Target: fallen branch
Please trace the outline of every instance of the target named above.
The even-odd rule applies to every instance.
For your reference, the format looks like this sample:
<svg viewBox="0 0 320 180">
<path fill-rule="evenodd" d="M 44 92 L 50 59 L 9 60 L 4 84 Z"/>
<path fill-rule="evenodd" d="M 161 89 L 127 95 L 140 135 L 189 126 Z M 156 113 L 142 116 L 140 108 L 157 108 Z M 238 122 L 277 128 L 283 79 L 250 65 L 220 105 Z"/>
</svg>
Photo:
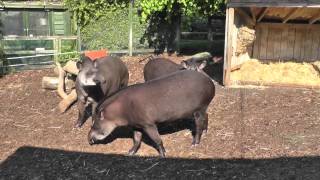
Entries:
<svg viewBox="0 0 320 180">
<path fill-rule="evenodd" d="M 66 73 L 62 68 L 60 63 L 57 63 L 58 71 L 59 72 L 58 83 L 57 91 L 59 96 L 64 99 L 66 99 L 68 96 L 65 91 L 65 79 Z"/>
<path fill-rule="evenodd" d="M 45 89 L 53 90 L 57 90 L 59 82 L 59 78 L 57 77 L 52 77 L 44 76 L 42 79 L 42 88 Z M 68 90 L 73 89 L 75 87 L 75 83 L 74 80 L 66 78 L 65 81 L 65 88 Z"/>
<path fill-rule="evenodd" d="M 62 113 L 66 111 L 77 99 L 77 94 L 75 89 L 73 89 L 70 93 L 69 95 L 68 95 L 64 98 L 63 99 L 59 104 L 58 107 L 60 112 Z"/>
<path fill-rule="evenodd" d="M 59 80 L 57 77 L 50 77 L 44 76 L 42 79 L 42 88 L 45 89 L 56 90 L 58 86 Z"/>
<path fill-rule="evenodd" d="M 71 74 L 77 75 L 79 71 L 79 70 L 76 65 L 76 62 L 74 61 L 68 61 L 64 67 L 63 66 L 63 70 Z"/>
</svg>

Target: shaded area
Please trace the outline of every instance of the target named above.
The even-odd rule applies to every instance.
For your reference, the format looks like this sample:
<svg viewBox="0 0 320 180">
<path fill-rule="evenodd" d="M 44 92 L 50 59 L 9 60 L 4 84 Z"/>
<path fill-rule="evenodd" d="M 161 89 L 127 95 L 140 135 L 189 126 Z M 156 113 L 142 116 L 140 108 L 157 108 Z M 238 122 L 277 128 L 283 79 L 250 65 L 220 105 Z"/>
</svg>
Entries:
<svg viewBox="0 0 320 180">
<path fill-rule="evenodd" d="M 215 81 L 219 83 L 221 85 L 223 85 L 223 63 L 210 64 L 210 62 L 204 69 L 204 70 L 206 73 L 208 75 Z"/>
<path fill-rule="evenodd" d="M 147 157 L 127 156 L 111 154 L 90 153 L 74 152 L 25 146 L 18 149 L 0 165 L 0 179 L 91 179 L 104 179 L 108 178 L 117 179 L 158 179 L 177 178 L 182 179 L 184 178 L 191 179 L 195 178 L 200 179 L 320 179 L 320 157 L 307 157 L 264 159 L 258 159 L 254 160 L 246 159 L 193 159 L 171 158 L 162 159 L 153 157 Z"/>
<path fill-rule="evenodd" d="M 165 122 L 157 124 L 157 127 L 160 135 L 166 135 L 176 133 L 180 131 L 187 130 L 191 132 L 190 136 L 195 136 L 195 124 L 194 119 L 181 119 L 183 120 L 179 120 L 171 122 Z M 111 143 L 119 138 L 127 139 L 128 138 L 133 138 L 133 129 L 130 127 L 127 126 L 123 127 L 119 127 L 114 130 L 107 138 L 97 143 L 98 144 L 107 144 Z M 148 145 L 153 147 L 156 151 L 157 150 L 157 146 L 153 140 L 151 140 L 149 136 L 141 129 L 140 131 L 143 133 L 142 139 L 142 143 L 143 142 Z M 190 140 L 190 144 L 191 146 L 191 142 Z"/>
</svg>

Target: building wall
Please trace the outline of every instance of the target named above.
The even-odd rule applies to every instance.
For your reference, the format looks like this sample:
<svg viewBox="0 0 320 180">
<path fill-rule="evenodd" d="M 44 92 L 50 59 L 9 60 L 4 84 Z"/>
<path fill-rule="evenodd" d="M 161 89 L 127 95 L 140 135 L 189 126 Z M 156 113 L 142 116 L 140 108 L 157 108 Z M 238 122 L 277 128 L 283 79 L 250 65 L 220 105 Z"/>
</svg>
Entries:
<svg viewBox="0 0 320 180">
<path fill-rule="evenodd" d="M 298 62 L 305 61 L 312 61 L 320 59 L 320 25 L 314 24 L 310 25 L 300 24 L 283 24 L 279 23 L 275 24 L 269 23 L 262 23 L 256 25 L 256 39 L 254 45 L 253 57 L 262 60 L 293 60 Z"/>
</svg>

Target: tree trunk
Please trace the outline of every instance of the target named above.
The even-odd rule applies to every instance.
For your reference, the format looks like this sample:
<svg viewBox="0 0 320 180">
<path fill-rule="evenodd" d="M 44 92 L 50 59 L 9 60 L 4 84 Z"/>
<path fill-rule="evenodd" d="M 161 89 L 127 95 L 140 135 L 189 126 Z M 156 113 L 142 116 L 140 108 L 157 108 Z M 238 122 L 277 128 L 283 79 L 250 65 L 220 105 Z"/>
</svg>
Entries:
<svg viewBox="0 0 320 180">
<path fill-rule="evenodd" d="M 209 51 L 211 52 L 213 47 L 212 45 L 213 43 L 213 31 L 211 25 L 212 20 L 212 16 L 208 16 L 207 29 L 208 27 L 208 39 L 210 44 L 209 48 L 210 47 Z"/>
<path fill-rule="evenodd" d="M 178 54 L 180 53 L 180 49 L 181 33 L 181 16 L 180 11 L 176 18 L 175 27 L 175 50 Z"/>
<path fill-rule="evenodd" d="M 180 50 L 180 46 L 179 46 L 181 34 L 180 26 L 181 22 L 181 11 L 179 3 L 175 2 L 173 5 L 173 8 L 170 19 L 171 21 L 168 28 L 169 32 L 168 31 L 169 35 L 167 49 L 168 53 L 170 53 L 179 52 Z"/>
</svg>

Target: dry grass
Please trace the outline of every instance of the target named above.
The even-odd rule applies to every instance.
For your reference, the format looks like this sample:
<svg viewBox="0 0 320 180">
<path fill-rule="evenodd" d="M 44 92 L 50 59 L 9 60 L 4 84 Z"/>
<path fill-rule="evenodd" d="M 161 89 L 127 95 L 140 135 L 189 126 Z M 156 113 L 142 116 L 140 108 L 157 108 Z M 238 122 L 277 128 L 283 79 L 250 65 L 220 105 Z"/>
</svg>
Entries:
<svg viewBox="0 0 320 180">
<path fill-rule="evenodd" d="M 320 85 L 320 70 L 319 72 L 320 65 L 320 61 L 311 63 L 281 62 L 271 63 L 265 64 L 255 59 L 253 59 L 246 62 L 241 66 L 240 70 L 235 71 L 231 73 L 231 79 L 234 81 L 252 81 L 264 83 L 279 83 L 294 84 L 305 85 L 316 86 Z"/>
</svg>

